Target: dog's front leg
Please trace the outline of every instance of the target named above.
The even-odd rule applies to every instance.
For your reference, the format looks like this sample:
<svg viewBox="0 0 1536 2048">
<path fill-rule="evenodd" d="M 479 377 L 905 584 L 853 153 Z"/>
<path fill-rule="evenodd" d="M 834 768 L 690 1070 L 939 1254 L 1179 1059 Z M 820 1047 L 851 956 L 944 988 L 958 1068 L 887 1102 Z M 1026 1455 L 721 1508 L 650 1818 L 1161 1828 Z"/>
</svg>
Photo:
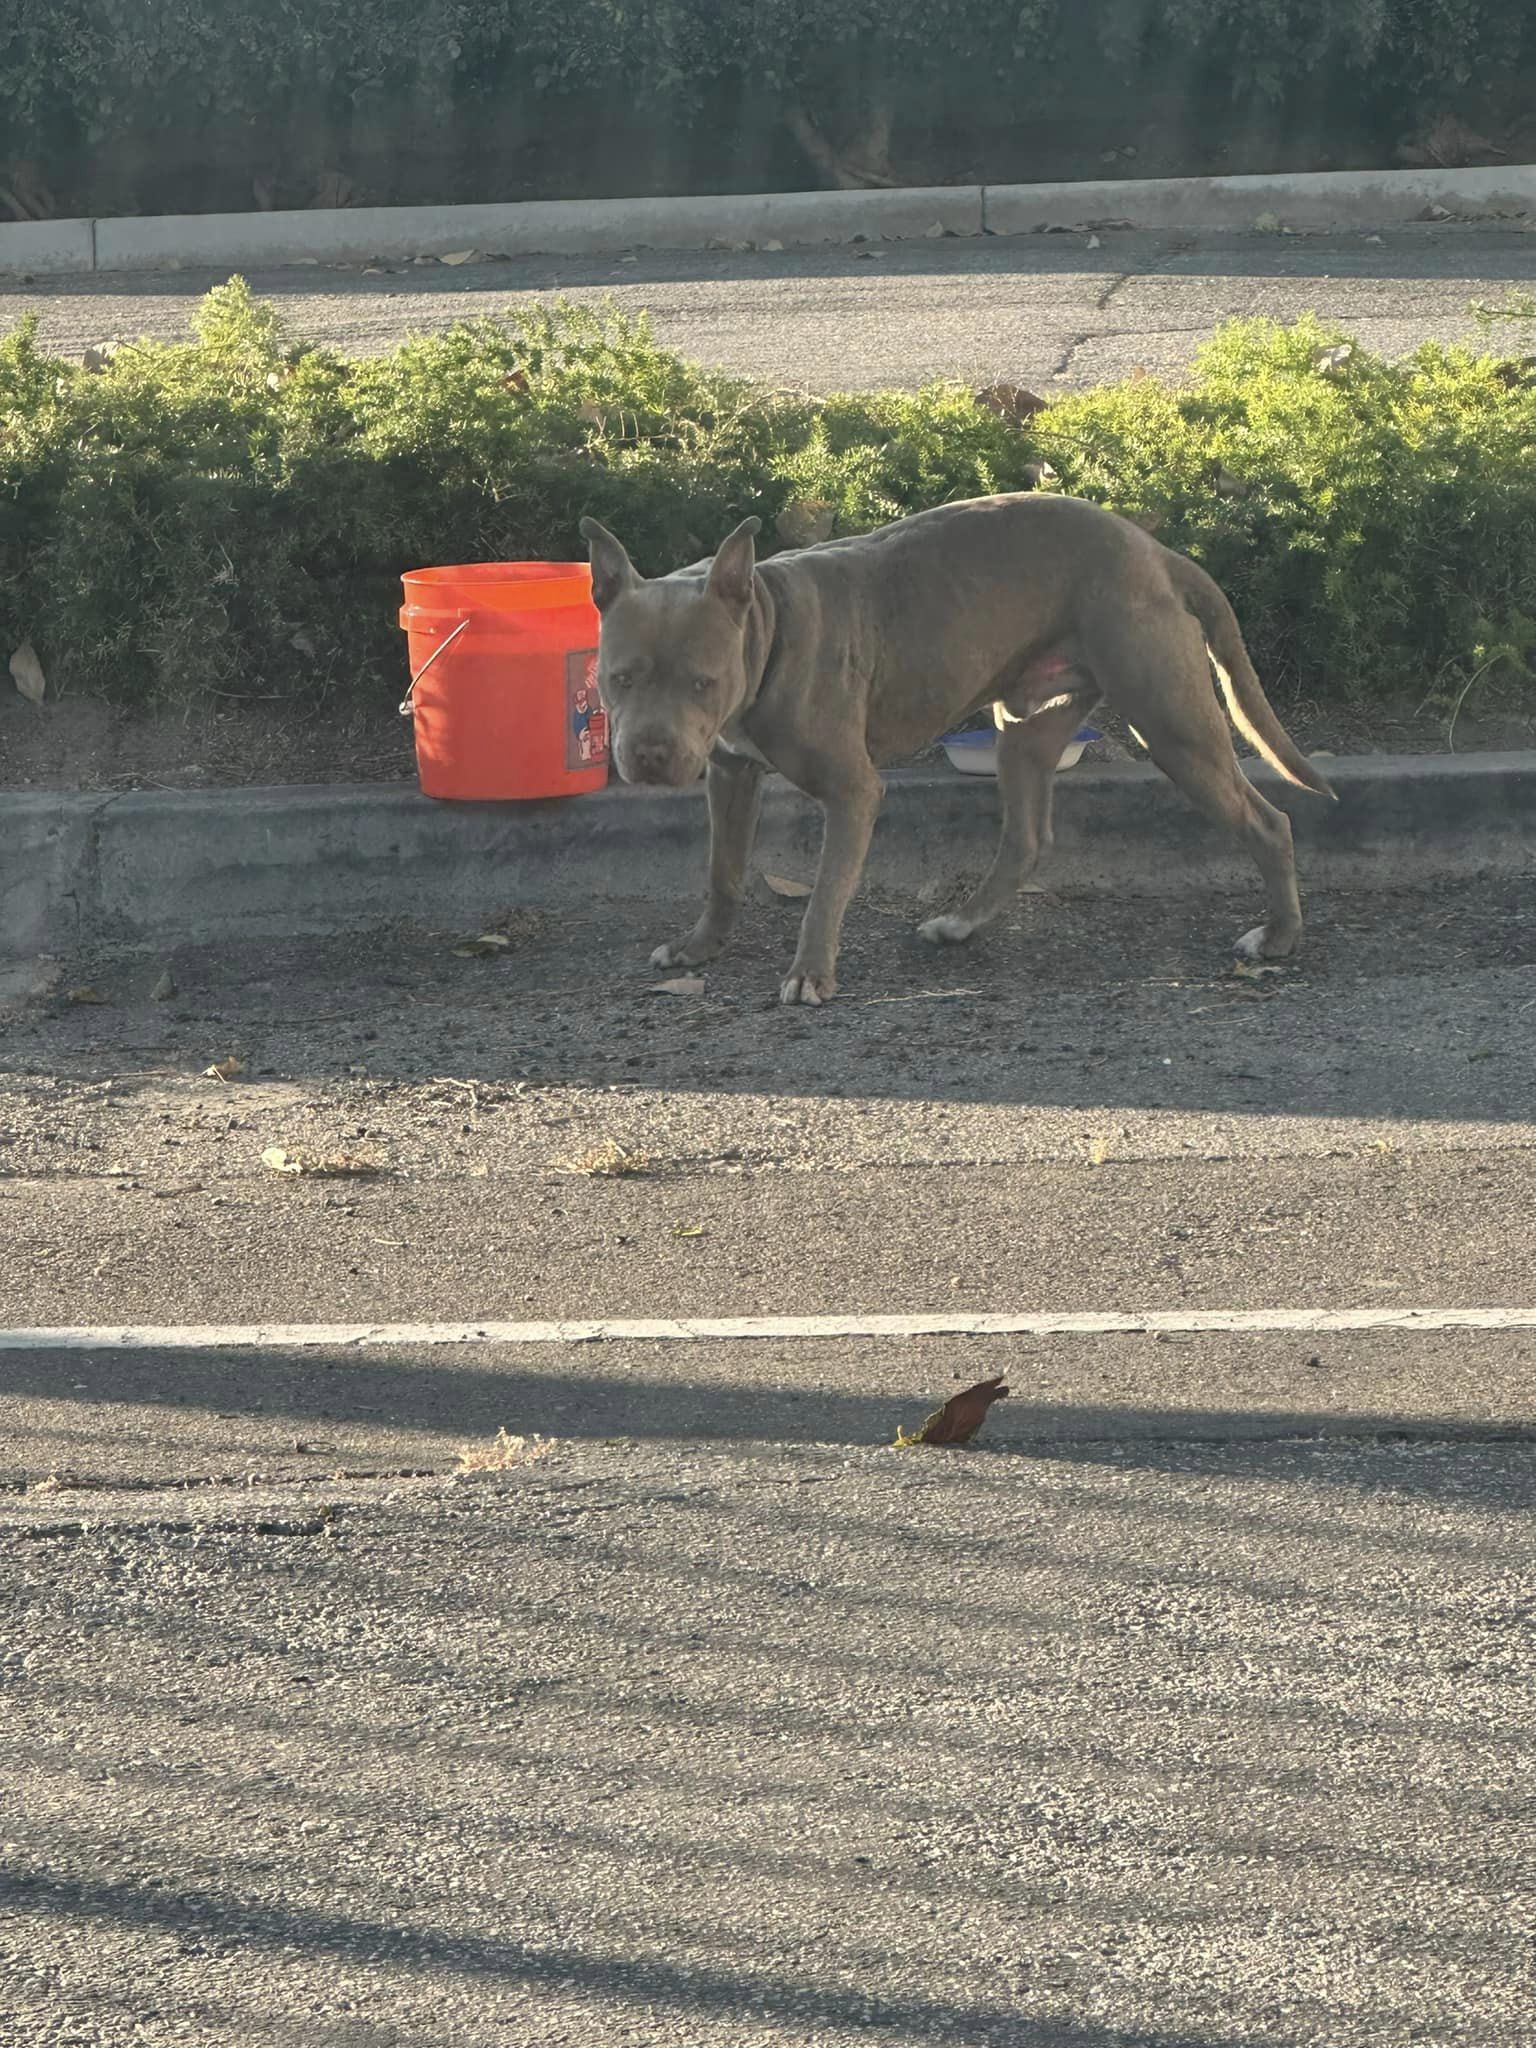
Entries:
<svg viewBox="0 0 1536 2048">
<path fill-rule="evenodd" d="M 835 993 L 837 953 L 844 914 L 862 872 L 883 791 L 878 775 L 866 761 L 844 788 L 820 797 L 824 814 L 824 835 L 818 874 L 802 925 L 796 956 L 780 991 L 781 1003 L 817 1005 Z"/>
<path fill-rule="evenodd" d="M 756 832 L 761 804 L 763 770 L 760 764 L 717 745 L 710 757 L 706 780 L 710 827 L 709 893 L 705 912 L 693 930 L 682 941 L 657 947 L 650 959 L 654 967 L 699 965 L 718 954 L 730 935 L 744 891 L 746 872 Z"/>
</svg>

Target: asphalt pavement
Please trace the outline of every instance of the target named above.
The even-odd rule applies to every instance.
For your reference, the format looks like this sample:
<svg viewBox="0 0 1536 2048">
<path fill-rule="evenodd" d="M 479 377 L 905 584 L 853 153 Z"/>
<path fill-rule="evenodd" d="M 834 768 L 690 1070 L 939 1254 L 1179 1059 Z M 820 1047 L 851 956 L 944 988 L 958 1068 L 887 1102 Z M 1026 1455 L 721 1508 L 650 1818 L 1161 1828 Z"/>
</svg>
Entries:
<svg viewBox="0 0 1536 2048">
<path fill-rule="evenodd" d="M 1367 2048 L 1536 2041 L 1529 1854 L 1536 1689 L 1533 1331 L 1286 1330 L 1228 1334 L 593 1343 L 0 1349 L 0 2042 L 64 2048 L 699 2048 L 940 2048 Z M 501 900 L 491 871 L 477 927 L 135 951 L 96 946 L 40 966 L 0 1036 L 0 1326 L 923 1311 L 1535 1307 L 1536 931 L 1523 878 L 1310 892 L 1306 950 L 1278 975 L 1235 976 L 1226 947 L 1254 916 L 1249 888 L 1076 896 L 1051 872 L 975 946 L 936 955 L 913 932 L 937 901 L 870 886 L 850 913 L 840 997 L 817 1014 L 775 1004 L 799 906 L 754 883 L 738 946 L 693 989 L 657 992 L 647 956 L 690 906 L 619 894 L 583 898 L 563 917 Z M 896 1448 L 894 1438 L 963 1385 L 1002 1372 L 1011 1389 L 969 1449 Z"/>
<path fill-rule="evenodd" d="M 1073 389 L 1140 369 L 1177 376 L 1215 326 L 1240 314 L 1289 320 L 1308 310 L 1345 323 L 1363 344 L 1393 356 L 1428 340 L 1478 339 L 1471 303 L 1500 303 L 1536 282 L 1536 236 L 1518 227 L 1452 223 L 1333 234 L 1162 234 L 1104 229 L 1095 235 L 1053 234 L 764 252 L 710 252 L 409 266 L 395 271 L 298 267 L 252 275 L 252 286 L 278 303 L 300 332 L 349 353 L 371 353 L 465 317 L 560 298 L 651 314 L 659 338 L 697 360 L 775 384 L 819 390 L 913 385 L 938 376 Z M 188 271 L 0 283 L 0 321 L 35 310 L 45 343 L 68 354 L 114 339 L 185 337 L 196 301 L 227 272 Z"/>
</svg>

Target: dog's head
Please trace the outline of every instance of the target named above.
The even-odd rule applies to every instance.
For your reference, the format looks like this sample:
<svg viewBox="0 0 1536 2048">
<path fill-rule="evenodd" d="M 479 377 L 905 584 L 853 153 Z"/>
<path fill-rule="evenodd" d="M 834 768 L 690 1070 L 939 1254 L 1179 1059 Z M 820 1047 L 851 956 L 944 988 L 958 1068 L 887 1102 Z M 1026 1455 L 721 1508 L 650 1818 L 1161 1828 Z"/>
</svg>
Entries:
<svg viewBox="0 0 1536 2048">
<path fill-rule="evenodd" d="M 580 529 L 591 548 L 593 600 L 601 616 L 598 686 L 609 720 L 613 757 L 622 778 L 628 782 L 682 786 L 697 780 L 724 725 L 749 699 L 744 634 L 754 589 L 756 517 L 744 521 L 721 545 L 706 576 L 672 576 L 649 581 L 639 576 L 620 542 L 596 520 L 584 518 Z"/>
</svg>

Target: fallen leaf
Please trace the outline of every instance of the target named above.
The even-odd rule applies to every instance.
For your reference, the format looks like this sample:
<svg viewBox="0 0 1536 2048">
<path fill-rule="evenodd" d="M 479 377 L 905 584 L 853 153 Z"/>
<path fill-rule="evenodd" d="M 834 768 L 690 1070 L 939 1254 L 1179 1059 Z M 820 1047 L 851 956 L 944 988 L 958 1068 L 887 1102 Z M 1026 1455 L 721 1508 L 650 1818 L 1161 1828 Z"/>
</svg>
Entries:
<svg viewBox="0 0 1536 2048">
<path fill-rule="evenodd" d="M 783 507 L 776 517 L 775 524 L 779 536 L 791 547 L 802 547 L 817 544 L 831 537 L 835 523 L 835 508 L 829 501 L 814 498 L 793 501 Z"/>
<path fill-rule="evenodd" d="M 704 977 L 683 976 L 652 985 L 646 992 L 685 996 L 704 994 L 707 985 Z"/>
<path fill-rule="evenodd" d="M 473 261 L 477 253 L 474 249 L 465 250 L 442 254 L 438 260 L 444 265 L 454 267 L 460 266 Z"/>
<path fill-rule="evenodd" d="M 1337 372 L 1348 362 L 1355 352 L 1355 345 L 1348 341 L 1317 351 L 1313 358 L 1314 367 L 1321 373 L 1327 375 Z"/>
<path fill-rule="evenodd" d="M 1422 222 L 1446 222 L 1455 217 L 1450 210 L 1437 203 L 1429 203 L 1416 218 Z"/>
<path fill-rule="evenodd" d="M 977 405 L 1019 426 L 1047 408 L 1048 402 L 1033 391 L 1016 384 L 1000 382 L 978 390 L 975 394 Z"/>
<path fill-rule="evenodd" d="M 1283 973 L 1283 969 L 1275 964 L 1239 959 L 1232 964 L 1231 975 L 1245 980 L 1256 981 L 1266 977 L 1279 976 Z"/>
<path fill-rule="evenodd" d="M 1102 1138 L 1094 1138 L 1089 1142 L 1088 1161 L 1090 1165 L 1097 1167 L 1107 1163 L 1109 1156 L 1109 1148 L 1108 1141 Z"/>
<path fill-rule="evenodd" d="M 178 989 L 170 970 L 165 970 L 155 984 L 150 993 L 150 1000 L 158 1002 L 171 1001 L 178 993 Z"/>
<path fill-rule="evenodd" d="M 245 1071 L 245 1062 L 237 1056 L 232 1055 L 203 1069 L 203 1077 L 218 1080 L 225 1083 L 232 1081 Z"/>
<path fill-rule="evenodd" d="M 919 1445 L 944 1446 L 969 1442 L 976 1434 L 992 1403 L 1010 1396 L 1002 1374 L 992 1379 L 977 1383 L 951 1398 L 940 1408 L 932 1412 L 917 1431 L 910 1434 L 899 1430 L 895 1442 L 900 1447 Z"/>
<path fill-rule="evenodd" d="M 549 1439 L 509 1434 L 503 1425 L 489 1444 L 462 1446 L 458 1452 L 458 1474 L 510 1469 L 538 1461 L 548 1456 L 554 1447 Z"/>
<path fill-rule="evenodd" d="M 511 940 L 507 934 L 495 932 L 486 932 L 453 948 L 454 958 L 484 958 L 494 956 L 510 948 Z"/>
<path fill-rule="evenodd" d="M 94 986 L 84 985 L 70 989 L 67 993 L 66 1000 L 71 1004 L 91 1006 L 105 1005 L 109 999 L 100 993 Z"/>
<path fill-rule="evenodd" d="M 1087 237 L 1085 246 L 1089 249 L 1097 249 L 1102 246 L 1100 237 L 1096 234 L 1091 234 Z"/>
<path fill-rule="evenodd" d="M 381 1161 L 370 1155 L 341 1152 L 325 1153 L 310 1148 L 274 1146 L 262 1151 L 261 1162 L 271 1171 L 288 1176 L 335 1177 L 366 1177 L 380 1174 L 388 1170 Z"/>
<path fill-rule="evenodd" d="M 18 692 L 33 705 L 42 705 L 46 692 L 46 677 L 31 641 L 23 641 L 10 657 L 9 668 Z"/>
<path fill-rule="evenodd" d="M 812 885 L 764 871 L 763 879 L 768 888 L 776 895 L 783 898 L 797 899 L 809 897 L 812 892 Z"/>
<path fill-rule="evenodd" d="M 1281 225 L 1278 215 L 1271 211 L 1267 211 L 1254 218 L 1253 227 L 1256 232 L 1273 234 L 1279 233 Z"/>
<path fill-rule="evenodd" d="M 674 1226 L 672 1234 L 675 1238 L 699 1238 L 708 1235 L 706 1226 L 699 1224 L 679 1224 Z"/>
<path fill-rule="evenodd" d="M 586 1152 L 551 1161 L 550 1165 L 556 1171 L 593 1177 L 620 1178 L 644 1176 L 652 1170 L 654 1162 L 649 1155 L 628 1149 L 609 1137 Z"/>
</svg>

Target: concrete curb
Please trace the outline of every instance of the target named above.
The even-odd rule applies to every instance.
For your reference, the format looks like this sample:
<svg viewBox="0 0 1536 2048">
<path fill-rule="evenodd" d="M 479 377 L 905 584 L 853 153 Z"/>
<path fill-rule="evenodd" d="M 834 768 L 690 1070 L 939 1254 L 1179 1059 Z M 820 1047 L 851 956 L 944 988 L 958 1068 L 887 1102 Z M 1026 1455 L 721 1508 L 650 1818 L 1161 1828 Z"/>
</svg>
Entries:
<svg viewBox="0 0 1536 2048">
<path fill-rule="evenodd" d="M 1262 223 L 1273 231 L 1377 228 L 1414 222 L 1436 207 L 1455 218 L 1522 218 L 1536 214 L 1536 165 L 1491 168 L 1257 175 L 984 188 L 983 222 L 986 233 L 1015 236 L 1062 225 L 1252 231 Z"/>
<path fill-rule="evenodd" d="M 615 785 L 588 799 L 531 804 L 437 804 L 405 786 L 136 793 L 118 796 L 24 793 L 0 799 L 0 956 L 29 957 L 93 935 L 156 944 L 366 927 L 401 917 L 450 926 L 475 923 L 501 904 L 557 908 L 596 894 L 691 901 L 703 890 L 706 823 L 702 788 L 658 793 Z M 1328 763 L 1341 803 L 1331 807 L 1259 770 L 1254 777 L 1292 813 L 1306 883 L 1372 888 L 1475 873 L 1536 873 L 1536 751 L 1471 757 L 1377 757 Z M 1043 872 L 1047 887 L 1163 894 L 1249 874 L 1245 866 L 1151 767 L 1124 765 L 1061 777 L 1054 852 Z M 942 770 L 893 773 L 868 870 L 871 883 L 908 891 L 980 869 L 990 860 L 997 818 L 996 786 Z M 769 792 L 758 853 L 762 865 L 809 877 L 820 839 L 815 805 L 778 783 Z"/>
<path fill-rule="evenodd" d="M 1536 164 L 1485 169 L 1376 171 L 997 186 L 969 186 L 407 208 L 370 208 L 0 224 L 0 273 L 137 272 L 196 266 L 261 268 L 303 263 L 396 262 L 473 250 L 484 256 L 601 255 L 638 247 L 675 250 L 997 234 L 1100 225 L 1247 231 L 1271 217 L 1277 228 L 1362 228 L 1401 225 L 1434 208 L 1463 219 L 1536 217 Z"/>
</svg>

